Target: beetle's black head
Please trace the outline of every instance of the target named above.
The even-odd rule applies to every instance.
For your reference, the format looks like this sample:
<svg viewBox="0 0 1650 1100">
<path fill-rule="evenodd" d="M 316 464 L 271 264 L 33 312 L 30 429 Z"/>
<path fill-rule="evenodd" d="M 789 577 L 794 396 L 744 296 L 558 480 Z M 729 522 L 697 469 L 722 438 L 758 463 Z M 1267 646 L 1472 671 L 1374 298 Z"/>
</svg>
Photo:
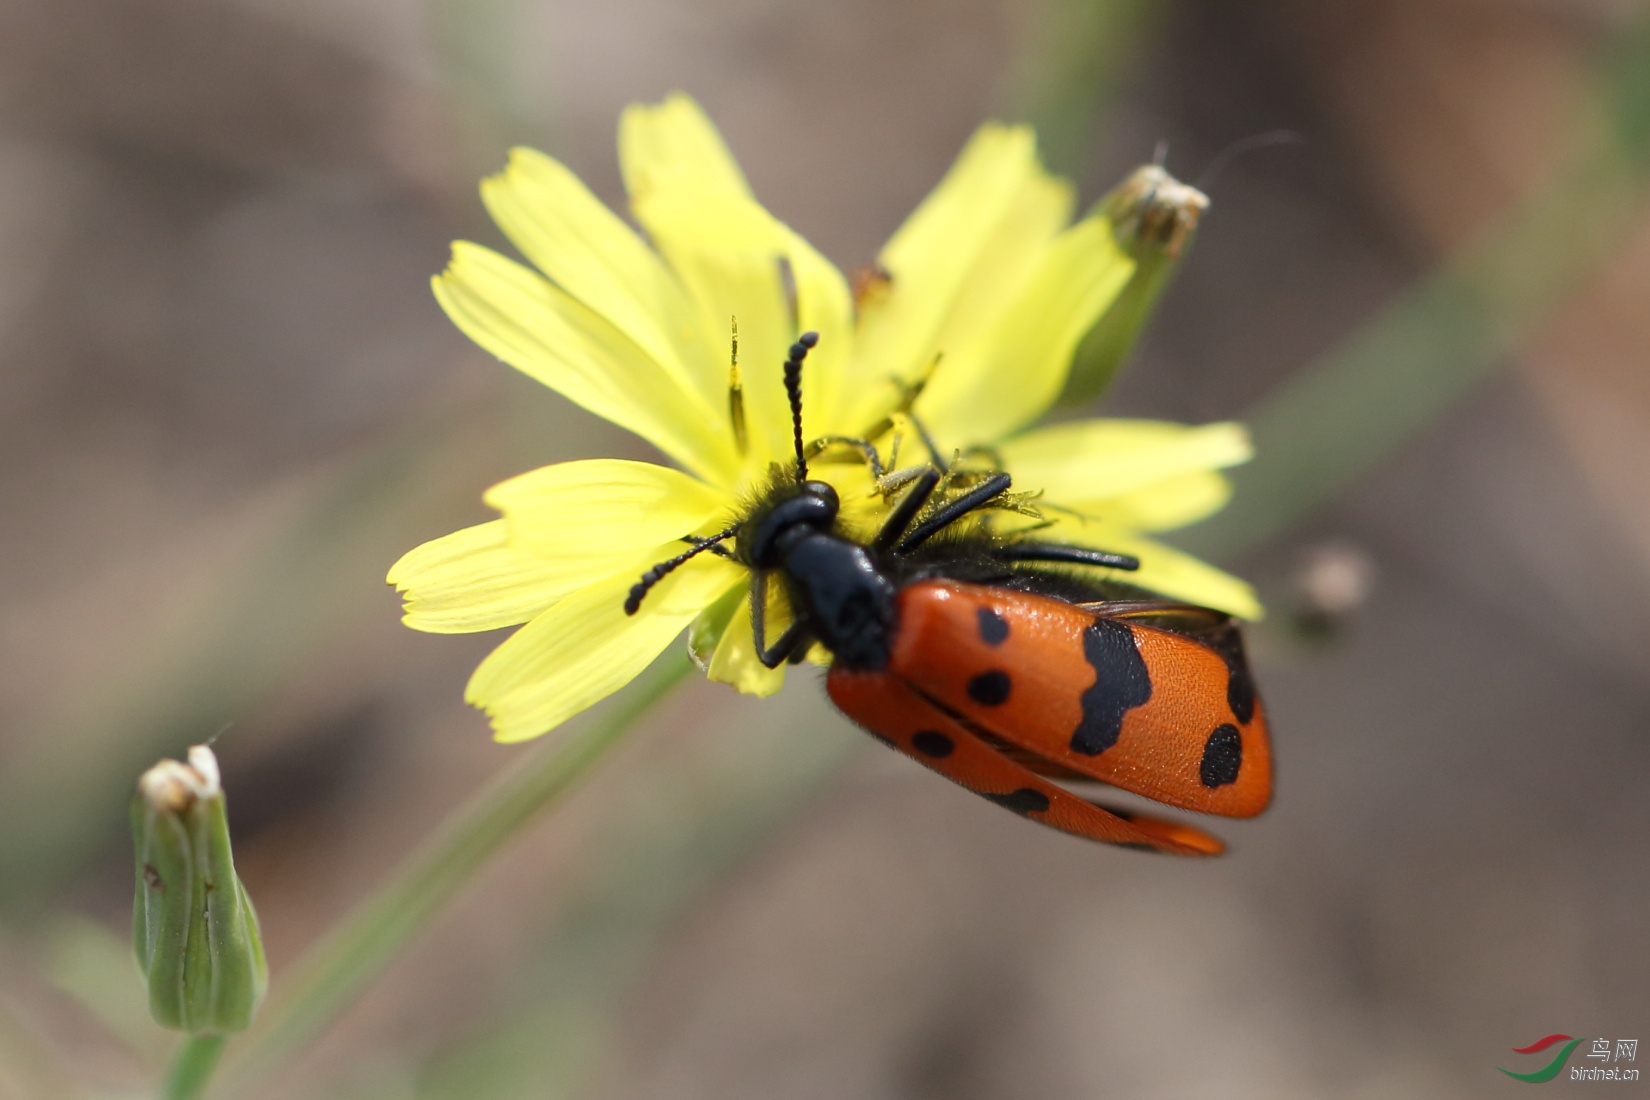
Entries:
<svg viewBox="0 0 1650 1100">
<path fill-rule="evenodd" d="M 739 529 L 735 552 L 737 558 L 751 568 L 766 569 L 780 565 L 785 545 L 806 533 L 828 533 L 834 528 L 840 508 L 840 500 L 833 486 L 823 481 L 806 480 L 781 485 L 770 491 L 764 507 L 757 509 Z"/>
</svg>

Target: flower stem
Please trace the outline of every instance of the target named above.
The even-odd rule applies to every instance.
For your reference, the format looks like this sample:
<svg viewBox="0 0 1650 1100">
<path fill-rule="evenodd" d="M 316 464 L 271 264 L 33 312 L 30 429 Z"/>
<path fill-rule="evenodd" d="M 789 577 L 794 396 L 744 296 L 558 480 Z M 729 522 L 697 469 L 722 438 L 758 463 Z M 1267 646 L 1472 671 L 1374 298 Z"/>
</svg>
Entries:
<svg viewBox="0 0 1650 1100">
<path fill-rule="evenodd" d="M 329 933 L 286 975 L 283 989 L 239 1047 L 232 1069 L 231 1088 L 263 1079 L 311 1041 L 375 978 L 397 951 L 495 855 L 588 771 L 614 743 L 685 677 L 691 666 L 684 654 L 656 661 L 601 720 L 572 736 L 543 744 L 455 813 L 427 843 L 409 857 L 386 884 Z"/>
<path fill-rule="evenodd" d="M 185 1039 L 169 1067 L 164 1096 L 168 1100 L 192 1100 L 203 1095 L 207 1084 L 223 1052 L 226 1042 L 226 1035 L 193 1035 Z"/>
</svg>

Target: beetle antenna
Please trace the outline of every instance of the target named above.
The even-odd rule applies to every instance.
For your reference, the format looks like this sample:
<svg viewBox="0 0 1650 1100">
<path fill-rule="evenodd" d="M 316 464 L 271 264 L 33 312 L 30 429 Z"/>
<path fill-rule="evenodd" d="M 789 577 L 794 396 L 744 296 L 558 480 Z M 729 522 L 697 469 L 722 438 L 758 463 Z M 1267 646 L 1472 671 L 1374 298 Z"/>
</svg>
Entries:
<svg viewBox="0 0 1650 1100">
<path fill-rule="evenodd" d="M 809 331 L 801 334 L 789 350 L 789 356 L 784 365 L 784 382 L 792 414 L 794 443 L 797 467 L 797 478 L 799 483 L 807 480 L 807 465 L 803 442 L 801 374 L 803 362 L 809 350 L 817 344 L 819 337 L 817 332 Z"/>
<path fill-rule="evenodd" d="M 656 564 L 647 570 L 631 589 L 624 603 L 624 611 L 627 616 L 635 615 L 648 592 L 656 585 L 677 568 L 700 553 L 711 550 L 738 532 L 740 526 L 736 524 L 712 536 L 696 540 L 692 548 L 674 557 Z"/>
</svg>

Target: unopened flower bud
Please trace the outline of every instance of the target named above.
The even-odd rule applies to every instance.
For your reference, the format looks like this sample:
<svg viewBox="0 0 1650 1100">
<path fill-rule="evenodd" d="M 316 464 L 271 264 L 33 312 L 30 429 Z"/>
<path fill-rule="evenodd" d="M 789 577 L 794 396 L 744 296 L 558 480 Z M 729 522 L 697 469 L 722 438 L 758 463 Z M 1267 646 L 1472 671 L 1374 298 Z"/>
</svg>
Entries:
<svg viewBox="0 0 1650 1100">
<path fill-rule="evenodd" d="M 190 748 L 187 764 L 164 759 L 141 776 L 132 811 L 136 856 L 136 891 L 134 909 L 134 944 L 139 964 L 148 984 L 152 1016 L 162 1025 L 196 1035 L 232 1033 L 247 1029 L 267 987 L 267 967 L 255 912 L 234 868 L 219 771 L 214 754 L 205 745 Z"/>
<path fill-rule="evenodd" d="M 1210 204 L 1206 194 L 1179 181 L 1157 165 L 1143 165 L 1097 203 L 1099 212 L 1107 218 L 1119 247 L 1136 262 L 1136 270 L 1120 294 L 1078 346 L 1061 400 L 1065 405 L 1086 402 L 1099 396 L 1111 383 L 1152 314 L 1161 295 L 1192 242 L 1200 218 Z"/>
</svg>

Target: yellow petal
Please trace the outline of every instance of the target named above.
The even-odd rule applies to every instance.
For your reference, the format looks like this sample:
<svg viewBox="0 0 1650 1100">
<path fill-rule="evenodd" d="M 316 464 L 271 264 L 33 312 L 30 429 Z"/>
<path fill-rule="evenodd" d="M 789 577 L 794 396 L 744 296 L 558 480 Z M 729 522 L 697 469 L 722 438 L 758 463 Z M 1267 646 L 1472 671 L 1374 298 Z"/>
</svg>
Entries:
<svg viewBox="0 0 1650 1100">
<path fill-rule="evenodd" d="M 513 149 L 507 170 L 482 182 L 482 196 L 491 215 L 513 244 L 558 286 L 613 325 L 680 384 L 699 393 L 709 407 L 725 417 L 718 429 L 726 430 L 727 365 L 723 354 L 710 355 L 704 341 L 681 341 L 681 332 L 697 323 L 693 306 L 659 258 L 622 220 L 610 211 L 564 166 L 534 149 Z"/>
<path fill-rule="evenodd" d="M 1070 218 L 1073 202 L 1072 189 L 1065 181 L 1037 173 L 1026 182 L 981 249 L 965 282 L 959 287 L 951 309 L 934 341 L 934 351 L 943 356 L 938 371 L 953 376 L 967 369 L 968 356 L 956 354 L 989 340 L 1046 264 Z"/>
<path fill-rule="evenodd" d="M 1089 506 L 1085 511 L 1101 519 L 1133 530 L 1155 532 L 1172 530 L 1199 521 L 1218 511 L 1228 503 L 1232 494 L 1231 483 L 1222 475 L 1211 470 L 1166 479 L 1141 489 L 1109 498 L 1103 502 Z"/>
<path fill-rule="evenodd" d="M 386 579 L 405 596 L 405 625 L 433 633 L 467 633 L 520 624 L 540 613 L 569 592 L 613 573 L 613 563 L 543 558 L 507 546 L 507 523 L 497 520 L 461 530 L 418 546 L 395 563 Z"/>
<path fill-rule="evenodd" d="M 863 390 L 857 416 L 872 419 L 882 414 L 895 390 L 885 382 L 892 376 L 911 382 L 938 353 L 960 345 L 972 331 L 999 318 L 1071 214 L 1073 195 L 1069 185 L 1047 174 L 1040 166 L 1031 129 L 988 124 L 975 133 L 946 177 L 901 227 L 878 258 L 893 281 L 863 304 L 859 320 L 860 354 L 853 383 Z"/>
<path fill-rule="evenodd" d="M 707 674 L 711 680 L 732 685 L 742 693 L 767 698 L 778 692 L 784 684 L 784 666 L 769 670 L 757 659 L 748 599 L 741 602 L 729 622 L 716 649 Z M 788 621 L 785 617 L 775 620 L 771 618 L 766 627 L 770 646 Z"/>
<path fill-rule="evenodd" d="M 787 348 L 802 331 L 815 330 L 821 337 L 803 373 L 805 429 L 809 437 L 837 432 L 853 341 L 851 298 L 845 280 L 835 266 L 757 203 L 719 133 L 693 100 L 678 93 L 656 106 L 634 105 L 626 110 L 620 129 L 621 162 L 633 212 L 689 292 L 699 314 L 696 329 L 725 376 L 731 322 L 738 319 L 741 373 L 752 452 L 747 468 L 762 473 L 770 460 L 784 460 L 791 452 L 791 417 L 781 381 Z"/>
<path fill-rule="evenodd" d="M 1248 435 L 1243 426 L 1229 421 L 1196 427 L 1152 420 L 1088 419 L 1036 429 L 1000 443 L 996 448 L 1019 487 L 1042 489 L 1050 502 L 1082 509 L 1147 488 L 1162 480 L 1239 465 L 1253 455 Z"/>
<path fill-rule="evenodd" d="M 623 111 L 619 127 L 619 149 L 621 169 L 628 194 L 634 201 L 664 190 L 683 189 L 713 195 L 748 198 L 752 195 L 742 173 L 717 130 L 694 99 L 677 91 L 657 105 L 632 104 Z"/>
<path fill-rule="evenodd" d="M 1132 555 L 1140 559 L 1141 567 L 1138 572 L 1112 574 L 1113 579 L 1136 585 L 1169 598 L 1221 610 L 1245 619 L 1260 619 L 1264 613 L 1251 585 L 1194 557 L 1162 543 L 1104 521 L 1060 517 L 1051 526 L 1038 531 L 1038 538 Z"/>
<path fill-rule="evenodd" d="M 794 286 L 797 332 L 812 331 L 819 333 L 820 342 L 807 357 L 803 378 L 805 439 L 864 430 L 862 425 L 844 420 L 857 396 L 857 384 L 849 369 L 857 352 L 850 287 L 840 270 L 800 236 L 776 220 L 772 222 Z M 752 381 L 759 381 L 763 374 L 783 392 L 782 366 L 752 364 Z"/>
<path fill-rule="evenodd" d="M 499 742 L 516 742 L 539 736 L 624 686 L 645 668 L 699 612 L 716 600 L 727 588 L 746 579 L 746 570 L 729 562 L 706 555 L 687 564 L 658 585 L 636 616 L 625 616 L 622 605 L 635 577 L 628 572 L 597 582 L 562 600 L 524 626 L 484 660 L 473 675 L 466 690 L 466 701 L 487 711 Z"/>
<path fill-rule="evenodd" d="M 720 329 L 725 343 L 733 321 L 737 320 L 746 423 L 756 470 L 781 454 L 780 446 L 790 437 L 790 417 L 781 382 L 775 383 L 794 335 L 774 241 L 764 213 L 751 200 L 712 194 L 665 190 L 632 202 L 633 212 L 689 292 L 699 317 L 699 328 L 709 333 Z"/>
<path fill-rule="evenodd" d="M 1064 384 L 1077 343 L 1120 292 L 1133 271 L 1134 263 L 1118 248 L 1107 221 L 1089 217 L 1058 237 L 1011 307 L 988 336 L 944 349 L 945 358 L 916 408 L 946 447 L 995 442 L 1036 419 L 1055 400 Z"/>
<path fill-rule="evenodd" d="M 513 546 L 541 555 L 585 559 L 626 555 L 694 533 L 713 520 L 731 516 L 736 505 L 735 498 L 679 471 L 650 463 L 611 459 L 593 459 L 560 463 L 523 474 L 491 487 L 483 497 L 488 504 L 505 514 Z"/>
<path fill-rule="evenodd" d="M 730 483 L 739 464 L 720 413 L 708 406 L 698 393 L 682 385 L 610 323 L 532 271 L 476 244 L 456 241 L 450 266 L 432 281 L 436 297 L 453 322 L 480 346 L 594 413 L 638 434 L 693 472 L 719 483 Z"/>
<path fill-rule="evenodd" d="M 853 344 L 848 287 L 837 269 L 752 200 L 669 190 L 636 202 L 633 210 L 696 302 L 704 331 L 727 331 L 731 319 L 738 319 L 740 369 L 752 452 L 751 468 L 764 471 L 770 460 L 782 460 L 792 453 L 791 416 L 781 371 L 788 348 L 801 331 L 812 329 L 821 335 L 803 373 L 805 426 L 808 437 L 826 434 L 834 423 L 843 370 Z M 795 313 L 789 293 L 795 289 Z"/>
</svg>

